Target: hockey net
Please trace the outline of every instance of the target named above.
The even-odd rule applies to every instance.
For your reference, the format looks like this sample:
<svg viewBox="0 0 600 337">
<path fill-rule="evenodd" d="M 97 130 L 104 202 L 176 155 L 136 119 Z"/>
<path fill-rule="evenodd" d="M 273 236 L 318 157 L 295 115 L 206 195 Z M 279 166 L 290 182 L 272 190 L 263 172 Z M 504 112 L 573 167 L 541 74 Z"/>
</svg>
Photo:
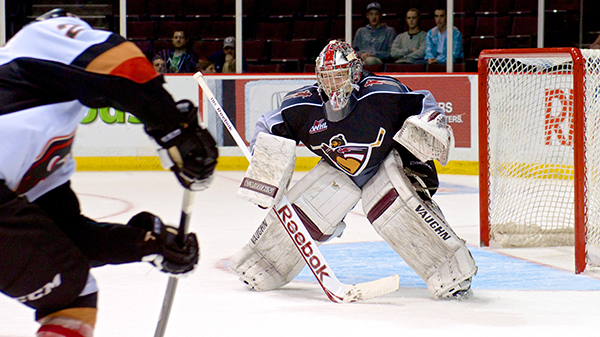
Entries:
<svg viewBox="0 0 600 337">
<path fill-rule="evenodd" d="M 481 235 L 481 246 L 526 247 L 575 245 L 576 272 L 600 266 L 600 50 L 581 50 L 574 48 L 544 48 L 512 50 L 489 50 L 482 53 L 479 60 L 479 143 Z"/>
</svg>

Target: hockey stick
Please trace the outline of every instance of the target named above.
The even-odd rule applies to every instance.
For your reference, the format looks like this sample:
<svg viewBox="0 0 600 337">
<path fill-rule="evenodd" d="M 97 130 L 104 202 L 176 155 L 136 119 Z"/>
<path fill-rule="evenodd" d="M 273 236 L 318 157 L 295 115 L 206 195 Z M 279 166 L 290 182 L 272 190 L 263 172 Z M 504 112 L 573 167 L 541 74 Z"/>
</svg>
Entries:
<svg viewBox="0 0 600 337">
<path fill-rule="evenodd" d="M 285 196 L 274 208 L 275 213 L 296 247 L 330 300 L 337 303 L 364 300 L 391 293 L 399 289 L 399 276 L 395 275 L 377 280 L 358 284 L 348 285 L 339 281 L 335 275 L 297 214 Z M 226 127 L 249 162 L 251 159 L 251 155 L 246 145 L 216 99 L 205 81 L 201 72 L 197 72 L 194 77 Z"/>
<path fill-rule="evenodd" d="M 178 277 L 170 276 L 164 298 L 157 326 L 155 332 L 155 337 L 163 337 L 165 333 L 177 286 L 178 282 Z M 187 234 L 194 198 L 194 193 L 186 188 L 184 191 L 180 221 L 176 242 L 181 246 L 183 246 L 186 232 Z"/>
</svg>

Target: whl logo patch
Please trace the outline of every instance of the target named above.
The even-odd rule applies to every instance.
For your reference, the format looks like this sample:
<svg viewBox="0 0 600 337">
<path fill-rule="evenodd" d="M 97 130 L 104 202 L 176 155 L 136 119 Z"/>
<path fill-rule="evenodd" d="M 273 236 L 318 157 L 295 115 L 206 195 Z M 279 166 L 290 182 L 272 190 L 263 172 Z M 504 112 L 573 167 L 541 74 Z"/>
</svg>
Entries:
<svg viewBox="0 0 600 337">
<path fill-rule="evenodd" d="M 327 130 L 327 124 L 324 119 L 320 119 L 322 120 L 315 120 L 313 126 L 309 129 L 309 133 L 312 134 L 313 134 Z"/>
</svg>

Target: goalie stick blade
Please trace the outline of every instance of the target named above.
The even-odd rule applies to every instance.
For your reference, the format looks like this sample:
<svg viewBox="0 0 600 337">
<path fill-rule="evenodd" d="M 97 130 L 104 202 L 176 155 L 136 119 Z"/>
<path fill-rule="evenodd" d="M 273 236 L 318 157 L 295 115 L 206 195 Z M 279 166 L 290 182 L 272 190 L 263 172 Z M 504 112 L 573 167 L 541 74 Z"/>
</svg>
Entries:
<svg viewBox="0 0 600 337">
<path fill-rule="evenodd" d="M 370 299 L 391 293 L 397 291 L 400 285 L 400 280 L 399 275 L 393 275 L 388 277 L 368 282 L 350 285 L 346 285 L 343 300 L 344 303 L 353 302 Z"/>
</svg>

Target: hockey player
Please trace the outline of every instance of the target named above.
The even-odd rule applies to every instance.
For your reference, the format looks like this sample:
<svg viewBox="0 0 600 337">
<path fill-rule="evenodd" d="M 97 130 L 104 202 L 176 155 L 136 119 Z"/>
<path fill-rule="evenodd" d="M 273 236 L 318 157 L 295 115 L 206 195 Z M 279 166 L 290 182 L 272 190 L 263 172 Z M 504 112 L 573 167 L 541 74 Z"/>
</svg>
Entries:
<svg viewBox="0 0 600 337">
<path fill-rule="evenodd" d="M 431 198 L 438 188 L 438 180 L 433 158 L 445 165 L 454 142 L 451 128 L 446 123 L 446 118 L 429 91 L 412 91 L 397 80 L 363 71 L 362 62 L 353 49 L 343 41 L 331 41 L 322 51 L 316 61 L 317 83 L 291 92 L 284 97 L 281 108 L 262 115 L 256 126 L 251 164 L 244 181 L 259 182 L 281 176 L 278 188 L 262 189 L 253 187 L 261 184 L 243 184 L 237 194 L 264 207 L 277 204 L 281 189 L 315 240 L 322 243 L 340 235 L 345 227 L 343 219 L 361 198 L 365 214 L 378 233 L 416 272 L 425 281 L 432 297 L 462 299 L 471 295 L 470 284 L 477 267 L 463 240 L 456 235 L 447 223 L 442 213 Z M 277 218 L 273 207 L 250 241 L 232 257 L 229 266 L 250 288 L 259 291 L 276 289 L 290 282 L 303 269 L 304 261 Z M 287 190 L 294 164 L 294 150 L 278 152 L 291 139 L 293 149 L 299 141 L 323 159 L 291 188 Z M 248 185 L 258 197 L 251 197 L 243 189 Z M 274 163 L 287 163 L 280 169 Z"/>
<path fill-rule="evenodd" d="M 70 187 L 69 181 L 76 165 L 70 153 L 77 127 L 89 108 L 112 107 L 135 114 L 144 123 L 146 132 L 162 147 L 165 160 L 172 159 L 172 169 L 185 188 L 198 190 L 206 187 L 216 165 L 217 151 L 214 140 L 206 130 L 198 126 L 195 107 L 189 100 L 176 103 L 162 86 L 164 81 L 137 47 L 116 34 L 92 29 L 87 23 L 60 9 L 45 14 L 19 31 L 0 51 L 0 257 L 0 291 L 34 309 L 36 318 L 41 324 L 37 337 L 92 337 L 96 317 L 97 285 L 89 272 L 91 266 L 149 261 L 165 273 L 182 274 L 192 271 L 199 258 L 198 241 L 193 233 L 187 234 L 181 243 L 176 238 L 177 229 L 165 226 L 158 217 L 146 212 L 134 216 L 126 225 L 98 223 L 81 214 L 77 197 Z"/>
</svg>

